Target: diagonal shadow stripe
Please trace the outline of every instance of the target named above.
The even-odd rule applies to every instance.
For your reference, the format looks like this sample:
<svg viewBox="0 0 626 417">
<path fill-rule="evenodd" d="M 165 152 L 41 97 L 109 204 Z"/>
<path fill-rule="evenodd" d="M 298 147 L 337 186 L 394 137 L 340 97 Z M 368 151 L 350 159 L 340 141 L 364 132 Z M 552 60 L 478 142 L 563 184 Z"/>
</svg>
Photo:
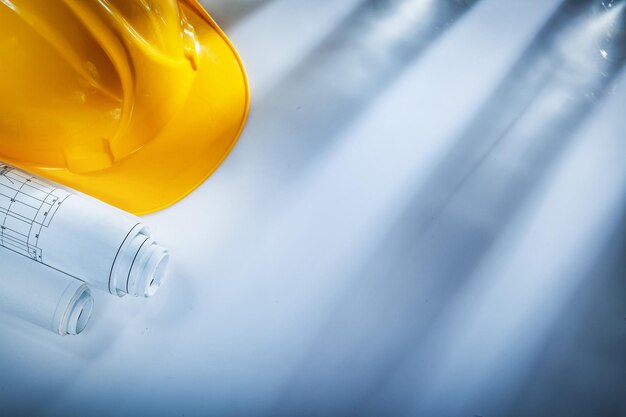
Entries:
<svg viewBox="0 0 626 417">
<path fill-rule="evenodd" d="M 533 380 L 516 398 L 512 399 L 510 409 L 520 416 L 541 415 L 563 416 L 586 415 L 626 416 L 626 400 L 622 394 L 622 387 L 626 386 L 626 357 L 623 346 L 626 314 L 626 279 L 626 256 L 626 216 L 623 216 L 603 250 L 601 257 L 587 274 L 587 278 L 576 292 L 561 318 L 559 325 L 546 341 L 540 356 L 529 371 Z M 553 387 L 558 387 L 558 400 L 554 394 Z M 626 205 L 622 204 L 622 212 L 626 214 Z"/>
<path fill-rule="evenodd" d="M 610 88 L 614 79 L 622 70 L 626 57 L 626 41 L 622 8 L 604 9 L 599 1 L 568 0 L 564 3 L 536 37 L 510 73 L 456 141 L 454 147 L 430 176 L 367 265 L 357 275 L 358 287 L 350 289 L 319 336 L 319 340 L 333 340 L 346 330 L 351 332 L 350 347 L 341 349 L 336 354 L 330 347 L 319 353 L 312 350 L 300 373 L 307 375 L 307 363 L 319 364 L 314 373 L 320 380 L 333 381 L 333 386 L 341 386 L 350 380 L 349 371 L 363 370 L 360 391 L 340 410 L 355 415 L 378 415 L 389 412 L 392 404 L 396 414 L 428 415 L 429 410 L 414 409 L 416 387 L 427 383 L 428 373 L 415 371 L 415 382 L 390 393 L 384 390 L 397 372 L 415 357 L 428 370 L 427 355 L 421 343 L 436 326 L 447 305 L 466 283 L 499 236 L 543 179 L 560 153 L 570 145 L 575 132 Z M 359 312 L 364 312 L 356 330 L 345 328 Z M 342 364 L 340 369 L 318 369 L 322 363 Z M 297 395 L 295 388 L 285 394 L 285 398 Z"/>
<path fill-rule="evenodd" d="M 395 258 L 398 284 L 403 293 L 415 294 L 425 288 L 429 298 L 429 307 L 420 309 L 419 323 L 396 340 L 397 354 L 389 355 L 376 387 L 386 384 L 391 376 L 410 359 L 426 354 L 420 350 L 421 341 L 437 324 L 438 318 L 445 312 L 446 302 L 461 290 L 502 231 L 514 217 L 530 194 L 541 182 L 558 156 L 570 143 L 573 135 L 611 85 L 612 81 L 622 70 L 626 55 L 623 17 L 596 7 L 600 2 L 571 0 L 563 4 L 469 127 L 458 139 L 455 146 L 419 192 L 392 236 L 402 236 L 394 247 L 401 256 Z M 410 317 L 415 305 L 408 297 L 400 308 L 404 317 Z M 602 57 L 600 50 L 611 51 L 609 60 Z M 389 281 L 389 270 L 376 278 Z"/>
<path fill-rule="evenodd" d="M 241 152 L 246 152 L 246 165 L 258 168 L 282 186 L 306 172 L 308 167 L 359 114 L 421 55 L 455 22 L 475 4 L 478 0 L 367 0 L 362 3 L 300 63 L 268 93 L 252 106 L 250 121 L 255 121 L 254 140 L 247 141 Z"/>
</svg>

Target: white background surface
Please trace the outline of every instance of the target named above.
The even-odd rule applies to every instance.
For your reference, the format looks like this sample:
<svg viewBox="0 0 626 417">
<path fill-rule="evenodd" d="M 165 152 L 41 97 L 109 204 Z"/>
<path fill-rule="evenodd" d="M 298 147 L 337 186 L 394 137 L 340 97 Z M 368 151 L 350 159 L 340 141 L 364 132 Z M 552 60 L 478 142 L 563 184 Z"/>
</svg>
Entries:
<svg viewBox="0 0 626 417">
<path fill-rule="evenodd" d="M 435 294 L 404 257 L 411 257 L 411 208 L 419 188 L 465 126 L 557 6 L 558 0 L 482 1 L 419 56 L 387 78 L 377 94 L 354 93 L 366 100 L 328 125 L 315 125 L 316 113 L 325 114 L 334 94 L 313 83 L 333 78 L 332 65 L 298 77 L 301 62 L 315 62 L 317 47 L 357 7 L 358 0 L 276 0 L 247 10 L 237 8 L 237 1 L 207 1 L 240 51 L 249 72 L 253 101 L 249 122 L 240 141 L 222 167 L 194 193 L 174 207 L 145 218 L 159 241 L 170 250 L 173 262 L 170 279 L 152 300 L 116 299 L 97 292 L 96 309 L 88 329 L 78 337 L 62 338 L 4 317 L 0 322 L 0 414 L 19 412 L 23 415 L 333 415 L 364 414 L 367 409 L 440 410 L 440 415 L 523 415 L 539 410 L 555 410 L 557 397 L 567 402 L 584 389 L 598 405 L 615 404 L 623 380 L 626 327 L 624 301 L 623 269 L 601 269 L 623 218 L 626 174 L 623 112 L 626 90 L 623 79 L 551 165 L 472 272 L 459 271 L 461 285 L 443 296 Z M 305 86 L 295 94 L 282 90 L 295 82 Z M 371 267 L 383 271 L 376 280 L 367 274 Z M 562 377 L 574 384 L 554 387 Z M 607 313 L 595 304 L 604 298 Z M 586 367 L 579 374 L 571 363 Z"/>
</svg>

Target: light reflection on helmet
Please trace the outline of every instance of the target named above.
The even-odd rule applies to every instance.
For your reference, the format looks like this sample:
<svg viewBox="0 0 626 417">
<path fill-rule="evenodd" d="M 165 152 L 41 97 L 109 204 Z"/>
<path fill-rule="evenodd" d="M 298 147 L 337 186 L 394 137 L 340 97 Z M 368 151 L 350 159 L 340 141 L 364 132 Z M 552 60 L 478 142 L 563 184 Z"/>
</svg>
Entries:
<svg viewBox="0 0 626 417">
<path fill-rule="evenodd" d="M 232 45 L 196 0 L 0 0 L 0 131 L 0 159 L 74 188 L 135 213 L 151 212 L 174 203 L 198 186 L 220 163 L 233 145 L 243 126 L 248 108 L 248 88 L 244 69 Z"/>
</svg>

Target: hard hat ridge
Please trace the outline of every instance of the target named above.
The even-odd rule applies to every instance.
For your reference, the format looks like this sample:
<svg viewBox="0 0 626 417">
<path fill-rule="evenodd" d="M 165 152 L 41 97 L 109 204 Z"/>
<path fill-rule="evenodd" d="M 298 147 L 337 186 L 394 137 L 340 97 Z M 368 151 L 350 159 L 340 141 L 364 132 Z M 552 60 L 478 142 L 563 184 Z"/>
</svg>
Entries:
<svg viewBox="0 0 626 417">
<path fill-rule="evenodd" d="M 196 0 L 0 0 L 0 55 L 13 59 L 0 59 L 0 93 L 5 99 L 0 104 L 0 158 L 32 172 L 62 183 L 135 213 L 150 212 L 174 203 L 199 185 L 221 162 L 233 145 L 243 127 L 248 109 L 248 86 L 244 68 L 233 46 Z"/>
</svg>

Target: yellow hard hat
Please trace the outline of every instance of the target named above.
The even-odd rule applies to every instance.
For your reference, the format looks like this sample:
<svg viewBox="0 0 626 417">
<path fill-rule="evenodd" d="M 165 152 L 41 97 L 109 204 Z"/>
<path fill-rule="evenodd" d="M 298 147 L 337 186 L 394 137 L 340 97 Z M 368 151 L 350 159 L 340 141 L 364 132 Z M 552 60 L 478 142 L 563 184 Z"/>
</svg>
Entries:
<svg viewBox="0 0 626 417">
<path fill-rule="evenodd" d="M 244 125 L 249 105 L 248 83 L 241 60 L 225 35 L 196 0 L 0 0 L 0 159 L 29 171 L 78 190 L 136 214 L 148 213 L 167 207 L 184 197 L 204 181 L 220 164 L 233 146 Z"/>
</svg>

